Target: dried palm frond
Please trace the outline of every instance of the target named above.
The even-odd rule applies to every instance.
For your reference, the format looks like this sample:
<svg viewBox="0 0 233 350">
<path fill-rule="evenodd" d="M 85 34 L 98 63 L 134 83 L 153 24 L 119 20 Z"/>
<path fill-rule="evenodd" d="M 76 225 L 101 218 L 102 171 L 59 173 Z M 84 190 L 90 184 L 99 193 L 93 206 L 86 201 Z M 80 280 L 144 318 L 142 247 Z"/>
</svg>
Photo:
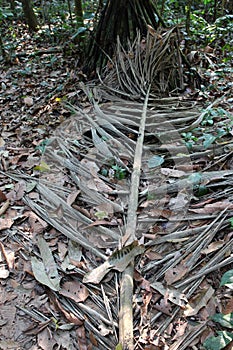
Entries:
<svg viewBox="0 0 233 350">
<path fill-rule="evenodd" d="M 150 95 L 161 96 L 166 96 L 170 93 L 176 94 L 180 91 L 184 89 L 184 74 L 182 66 L 182 58 L 179 46 L 180 36 L 178 28 L 175 27 L 167 31 L 161 30 L 156 31 L 151 28 L 144 39 L 138 31 L 137 36 L 133 43 L 128 42 L 128 48 L 126 49 L 122 46 L 119 37 L 117 43 L 116 54 L 111 63 L 106 69 L 105 73 L 106 77 L 101 81 L 106 90 L 120 96 L 138 100 L 145 97 L 149 86 L 150 86 Z"/>
<path fill-rule="evenodd" d="M 179 138 L 178 130 L 184 130 L 184 122 L 170 112 L 171 105 L 166 109 L 153 111 L 148 108 L 148 94 L 143 105 L 139 103 L 131 103 L 124 101 L 106 104 L 103 109 L 91 98 L 91 94 L 87 91 L 93 105 L 92 109 L 87 113 L 72 107 L 76 117 L 61 126 L 47 148 L 42 160 L 49 170 L 40 179 L 37 189 L 41 196 L 41 200 L 36 203 L 28 199 L 26 201 L 41 217 L 68 237 L 96 256 L 102 259 L 103 263 L 98 266 L 84 277 L 84 282 L 90 285 L 88 290 L 92 290 L 91 284 L 100 282 L 107 273 L 117 270 L 122 272 L 119 310 L 112 311 L 115 315 L 119 314 L 119 340 L 125 350 L 134 348 L 133 339 L 133 312 L 132 305 L 134 260 L 136 256 L 143 253 L 146 248 L 138 243 L 143 237 L 143 232 L 147 232 L 152 225 L 158 220 L 157 214 L 147 223 L 138 221 L 138 200 L 145 202 L 149 195 L 148 190 L 148 184 L 160 186 L 166 182 L 166 177 L 161 175 L 159 165 L 166 161 L 167 153 L 165 152 L 163 157 L 156 154 L 155 146 L 162 146 L 165 150 L 166 144 L 176 143 L 187 156 L 184 162 L 183 156 L 177 158 L 176 163 L 188 164 L 189 160 L 188 155 Z M 179 107 L 176 99 L 174 107 L 178 114 L 183 115 L 185 123 L 193 124 L 199 115 L 197 110 L 185 110 L 183 105 Z M 77 204 L 72 207 L 67 202 L 69 196 L 73 191 L 74 183 L 78 190 Z M 77 309 L 88 314 L 94 324 L 93 316 L 91 310 L 80 304 L 72 311 L 77 313 Z M 108 325 L 109 307 L 106 315 L 103 314 L 102 319 Z M 106 254 L 107 250 L 114 252 L 109 259 Z M 64 181 L 71 184 L 71 189 L 63 185 Z M 121 178 L 117 169 L 125 175 Z M 116 323 L 117 319 L 112 316 L 112 322 Z M 109 343 L 105 343 L 105 348 L 109 348 Z M 98 219 L 102 214 L 105 220 Z M 146 217 L 151 215 L 145 210 Z M 92 327 L 87 323 L 87 328 Z M 97 336 L 98 332 L 93 330 Z M 86 212 L 80 209 L 85 208 Z"/>
<path fill-rule="evenodd" d="M 224 233 L 232 207 L 233 192 L 230 188 L 224 193 L 216 193 L 216 199 L 227 198 L 224 210 L 198 215 L 188 211 L 190 198 L 193 194 L 193 186 L 197 186 L 201 181 L 212 186 L 222 186 L 231 183 L 232 171 L 207 172 L 193 178 L 191 156 L 180 138 L 180 132 L 194 128 L 202 121 L 204 112 L 200 113 L 197 108 L 179 99 L 164 99 L 154 102 L 153 107 L 148 108 L 148 94 L 143 104 L 116 99 L 101 106 L 94 99 L 91 92 L 85 89 L 92 105 L 86 111 L 70 106 L 74 116 L 59 127 L 47 147 L 42 161 L 46 170 L 40 178 L 35 188 L 41 197 L 37 200 L 33 200 L 26 196 L 25 201 L 38 215 L 72 241 L 77 243 L 83 257 L 84 266 L 74 268 L 77 280 L 84 283 L 90 295 L 84 302 L 75 302 L 57 292 L 53 292 L 59 302 L 60 307 L 84 322 L 87 332 L 93 336 L 98 344 L 92 347 L 97 350 L 107 349 L 112 350 L 119 343 L 118 349 L 136 349 L 142 332 L 154 330 L 154 336 L 159 337 L 181 311 L 183 316 L 192 315 L 196 310 L 189 305 L 189 300 L 206 275 L 233 262 L 231 237 L 225 238 L 224 242 L 206 261 L 204 253 L 217 236 Z M 154 294 L 164 296 L 165 301 L 172 304 L 172 314 L 166 307 L 158 304 L 150 306 L 151 317 L 148 325 L 141 308 L 141 317 L 138 313 L 142 292 L 146 295 Z M 174 349 L 184 348 L 190 344 L 189 334 L 199 335 L 203 328 L 201 324 L 197 329 L 190 327 L 184 337 L 173 344 Z M 133 275 L 135 267 L 148 289 L 136 290 Z M 158 255 L 155 260 L 147 260 L 147 254 Z M 61 272 L 66 274 L 62 263 L 57 259 Z M 207 300 L 213 291 L 210 287 L 206 292 Z M 36 181 L 32 177 L 24 176 L 25 181 Z M 204 226 L 194 224 L 200 220 L 204 221 Z M 180 168 L 189 169 L 189 172 L 179 172 Z M 169 168 L 172 172 L 173 177 L 166 173 Z"/>
</svg>

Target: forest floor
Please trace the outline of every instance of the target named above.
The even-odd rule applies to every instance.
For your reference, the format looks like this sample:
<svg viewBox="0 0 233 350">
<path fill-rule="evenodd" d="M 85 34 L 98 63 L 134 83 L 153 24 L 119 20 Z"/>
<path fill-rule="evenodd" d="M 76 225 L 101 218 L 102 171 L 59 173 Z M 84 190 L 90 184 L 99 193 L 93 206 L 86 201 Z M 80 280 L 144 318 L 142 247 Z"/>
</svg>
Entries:
<svg viewBox="0 0 233 350">
<path fill-rule="evenodd" d="M 27 181 L 17 180 L 17 174 L 36 178 L 46 164 L 41 163 L 42 154 L 46 146 L 46 140 L 52 136 L 57 128 L 70 118 L 72 112 L 65 106 L 67 102 L 88 109 L 89 104 L 79 88 L 79 82 L 87 80 L 78 66 L 78 60 L 74 52 L 68 55 L 57 46 L 51 49 L 50 44 L 39 41 L 37 36 L 33 37 L 25 29 L 21 34 L 15 56 L 10 64 L 1 62 L 0 75 L 0 153 L 1 157 L 0 172 L 0 349 L 44 349 L 101 349 L 94 329 L 85 329 L 83 320 L 67 310 L 59 300 L 59 296 L 48 287 L 38 282 L 31 265 L 31 255 L 39 256 L 36 236 L 43 234 L 60 268 L 66 264 L 66 258 L 70 248 L 68 239 L 27 205 L 23 199 L 26 193 L 32 201 L 38 199 L 38 192 Z M 185 259 L 171 269 L 170 274 L 165 274 L 164 281 L 165 285 L 177 282 L 184 276 L 188 278 L 212 261 L 217 267 L 205 275 L 189 300 L 192 309 L 183 314 L 174 310 L 166 293 L 160 290 L 152 290 L 147 281 L 138 273 L 135 277 L 137 288 L 141 290 L 140 299 L 135 293 L 136 314 L 139 323 L 135 326 L 137 349 L 153 350 L 178 349 L 203 349 L 203 343 L 209 336 L 216 335 L 216 331 L 229 333 L 231 324 L 215 323 L 211 318 L 215 313 L 233 314 L 233 299 L 231 291 L 225 286 L 220 286 L 221 277 L 227 271 L 233 268 L 232 254 L 233 238 L 232 224 L 233 210 L 233 150 L 232 143 L 233 127 L 232 123 L 233 115 L 233 78 L 231 65 L 224 67 L 215 63 L 205 71 L 209 87 L 202 91 L 187 89 L 186 94 L 205 108 L 218 99 L 218 103 L 214 105 L 203 125 L 206 137 L 198 140 L 198 135 L 186 133 L 183 137 L 186 143 L 193 143 L 198 151 L 189 151 L 194 154 L 193 163 L 197 173 L 210 171 L 212 177 L 205 179 L 194 196 L 185 223 L 185 231 L 195 229 L 200 235 L 203 230 L 217 231 L 200 252 L 200 267 L 198 263 L 189 275 L 185 267 Z M 70 283 L 70 289 L 76 288 L 76 292 L 71 290 L 69 295 L 64 284 L 62 295 L 82 304 L 86 320 L 85 303 L 87 290 L 82 288 L 77 291 L 77 285 Z M 159 327 L 155 319 L 152 327 L 149 320 L 153 315 L 152 308 L 158 311 L 163 319 L 171 318 L 171 325 L 157 338 L 155 329 Z M 73 259 L 73 266 L 81 270 L 86 268 L 86 258 L 84 254 Z M 166 195 L 166 202 L 162 217 L 168 221 L 172 208 L 172 198 Z M 148 263 L 162 259 L 161 254 L 153 250 L 148 252 L 144 262 Z M 187 238 L 180 236 L 168 243 L 180 253 L 182 244 Z M 102 337 L 115 337 L 106 325 L 99 328 Z M 155 226 L 145 239 L 150 239 L 157 234 L 162 241 L 163 234 L 158 233 Z M 183 174 L 174 171 L 171 165 L 168 175 L 178 180 Z M 82 208 L 86 216 L 93 217 L 90 208 Z M 232 349 L 233 342 L 231 338 L 223 349 Z M 185 200 L 180 192 L 179 200 L 181 206 Z M 68 274 L 70 278 L 77 273 L 71 269 Z M 220 146 L 222 151 L 215 152 Z M 70 199 L 71 206 L 75 199 Z M 213 260 L 220 255 L 219 260 Z M 96 290 L 96 295 L 101 292 Z"/>
</svg>

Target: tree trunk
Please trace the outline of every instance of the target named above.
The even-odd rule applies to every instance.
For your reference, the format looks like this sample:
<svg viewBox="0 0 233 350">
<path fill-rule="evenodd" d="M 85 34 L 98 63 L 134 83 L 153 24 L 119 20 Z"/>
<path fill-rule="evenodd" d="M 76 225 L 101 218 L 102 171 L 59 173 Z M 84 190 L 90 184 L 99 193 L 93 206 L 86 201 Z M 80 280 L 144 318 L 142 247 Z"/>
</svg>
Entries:
<svg viewBox="0 0 233 350">
<path fill-rule="evenodd" d="M 16 14 L 16 2 L 13 0 L 8 1 L 10 2 L 10 8 L 13 13 Z"/>
<path fill-rule="evenodd" d="M 32 0 L 21 0 L 25 17 L 25 19 L 28 25 L 30 30 L 35 31 L 37 31 L 39 26 L 39 23 L 35 14 L 33 8 L 31 1 Z"/>
<path fill-rule="evenodd" d="M 147 30 L 147 25 L 151 25 L 154 29 L 158 27 L 159 23 L 164 26 L 164 23 L 155 5 L 150 0 L 146 1 L 142 0 L 108 0 L 101 14 L 101 16 L 93 35 L 90 40 L 90 44 L 87 48 L 86 54 L 87 58 L 85 64 L 85 72 L 90 73 L 96 70 L 96 68 L 103 68 L 106 64 L 109 58 L 113 56 L 117 39 L 118 35 L 124 47 L 128 40 L 133 41 L 135 38 L 138 30 L 142 33 L 146 34 Z M 158 19 L 156 21 L 156 14 Z"/>
<path fill-rule="evenodd" d="M 83 18 L 82 1 L 83 0 L 75 0 L 75 12 L 77 20 L 77 27 L 83 27 L 84 25 Z"/>
</svg>

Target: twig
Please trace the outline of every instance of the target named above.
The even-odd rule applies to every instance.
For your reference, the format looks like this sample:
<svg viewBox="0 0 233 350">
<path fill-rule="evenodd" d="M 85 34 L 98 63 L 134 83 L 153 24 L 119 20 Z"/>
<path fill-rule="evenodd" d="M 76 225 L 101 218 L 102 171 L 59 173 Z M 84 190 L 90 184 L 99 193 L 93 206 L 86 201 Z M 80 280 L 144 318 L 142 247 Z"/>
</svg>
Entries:
<svg viewBox="0 0 233 350">
<path fill-rule="evenodd" d="M 0 216 L 4 214 L 8 208 L 10 203 L 10 202 L 11 201 L 7 200 L 0 209 Z"/>
</svg>

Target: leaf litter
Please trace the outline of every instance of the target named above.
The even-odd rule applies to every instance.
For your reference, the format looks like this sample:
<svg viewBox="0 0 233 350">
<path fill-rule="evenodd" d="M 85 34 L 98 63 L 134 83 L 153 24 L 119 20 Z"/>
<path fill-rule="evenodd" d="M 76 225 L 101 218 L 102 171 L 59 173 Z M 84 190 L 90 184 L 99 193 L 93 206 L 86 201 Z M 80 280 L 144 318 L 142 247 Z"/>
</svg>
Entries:
<svg viewBox="0 0 233 350">
<path fill-rule="evenodd" d="M 188 100 L 175 97 L 156 99 L 151 93 L 147 110 L 142 149 L 142 161 L 138 185 L 129 187 L 137 177 L 133 162 L 140 136 L 140 123 L 146 91 L 141 91 L 121 74 L 120 79 L 132 96 L 140 97 L 140 102 L 122 100 L 112 94 L 111 79 L 114 85 L 119 77 L 113 76 L 101 87 L 96 87 L 95 94 L 111 101 L 101 106 L 93 99 L 89 88 L 83 87 L 90 102 L 87 114 L 73 105 L 67 106 L 77 115 L 61 125 L 45 149 L 40 163 L 32 165 L 30 172 L 21 157 L 11 163 L 2 162 L 1 175 L 7 169 L 11 170 L 9 175 L 16 184 L 10 189 L 7 181 L 0 187 L 2 213 L 8 215 L 1 220 L 11 220 L 11 226 L 2 226 L 1 261 L 6 283 L 14 288 L 14 293 L 4 294 L 1 322 L 7 324 L 6 333 L 16 320 L 20 327 L 10 331 L 14 340 L 22 331 L 36 335 L 37 343 L 41 348 L 47 349 L 53 344 L 66 348 L 72 343 L 74 348 L 112 349 L 121 347 L 118 336 L 121 290 L 125 271 L 134 260 L 134 282 L 132 312 L 135 349 L 148 348 L 191 349 L 194 344 L 201 344 L 211 333 L 211 326 L 205 321 L 214 314 L 224 298 L 220 288 L 219 270 L 226 271 L 232 264 L 232 234 L 229 220 L 232 215 L 232 193 L 231 184 L 232 168 L 224 161 L 232 156 L 230 151 L 220 145 L 208 145 L 207 153 L 195 149 L 187 151 L 178 135 L 199 126 L 207 110 L 201 113 L 201 106 Z M 137 190 L 134 195 L 138 200 L 135 204 L 137 218 L 127 207 L 131 193 Z M 33 224 L 28 222 L 23 214 L 25 205 L 36 213 Z M 227 105 L 227 95 L 223 95 L 213 106 Z M 134 66 L 121 60 L 120 64 L 126 72 Z M 126 175 L 121 180 L 114 169 L 122 169 Z M 132 213 L 132 225 L 127 232 L 127 220 Z M 33 98 L 27 98 L 24 102 L 29 108 L 33 103 Z M 198 167 L 200 176 L 193 176 L 194 165 Z M 205 187 L 206 193 L 200 196 L 201 185 Z M 0 346 L 15 346 L 7 341 Z M 6 198 L 10 201 L 10 207 L 5 208 Z M 26 301 L 19 288 L 25 289 Z M 28 170 L 21 175 L 16 169 Z M 34 330 L 29 330 L 34 319 Z M 167 134 L 172 145 L 169 149 Z M 168 32 L 165 42 L 166 47 L 169 36 Z M 149 258 L 152 252 L 157 258 Z M 230 140 L 226 139 L 225 143 L 231 145 Z M 159 134 L 159 140 L 152 137 Z M 32 349 L 37 347 L 29 342 Z"/>
</svg>

